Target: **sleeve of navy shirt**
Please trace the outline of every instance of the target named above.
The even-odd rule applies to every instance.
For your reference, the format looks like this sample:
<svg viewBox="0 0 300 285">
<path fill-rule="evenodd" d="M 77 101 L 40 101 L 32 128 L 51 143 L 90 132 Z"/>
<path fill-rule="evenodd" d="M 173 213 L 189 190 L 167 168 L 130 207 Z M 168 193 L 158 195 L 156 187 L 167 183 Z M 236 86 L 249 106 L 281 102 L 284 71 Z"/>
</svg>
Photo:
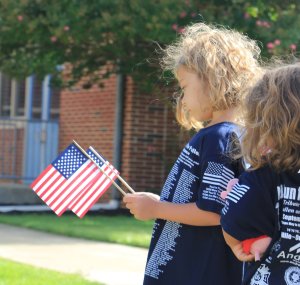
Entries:
<svg viewBox="0 0 300 285">
<path fill-rule="evenodd" d="M 196 204 L 199 209 L 216 213 L 221 215 L 221 211 L 225 204 L 225 202 L 220 195 L 222 191 L 226 190 L 229 180 L 239 176 L 240 167 L 239 164 L 230 157 L 230 146 L 232 138 L 232 134 L 228 133 L 229 134 L 218 134 L 205 140 L 203 147 L 205 151 L 201 158 L 200 182 Z"/>
<path fill-rule="evenodd" d="M 225 206 L 222 211 L 221 222 L 222 228 L 229 234 L 238 240 L 243 240 L 257 237 L 261 235 L 267 235 L 272 237 L 275 231 L 276 216 L 275 201 L 274 185 L 275 181 L 268 167 L 264 167 L 257 170 L 243 173 L 239 178 L 239 182 L 233 188 L 231 192 L 227 195 Z"/>
</svg>

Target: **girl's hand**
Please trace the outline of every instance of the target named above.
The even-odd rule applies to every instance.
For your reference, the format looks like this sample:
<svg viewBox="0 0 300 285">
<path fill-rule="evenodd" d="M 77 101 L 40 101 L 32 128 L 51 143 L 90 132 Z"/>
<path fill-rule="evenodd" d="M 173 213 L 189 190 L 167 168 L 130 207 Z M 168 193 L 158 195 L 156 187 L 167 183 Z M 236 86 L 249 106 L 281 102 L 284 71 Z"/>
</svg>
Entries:
<svg viewBox="0 0 300 285">
<path fill-rule="evenodd" d="M 223 230 L 223 235 L 225 240 L 227 244 L 231 249 L 234 254 L 238 260 L 242 261 L 246 261 L 246 262 L 255 260 L 254 259 L 254 255 L 250 253 L 245 253 L 244 251 L 242 242 L 236 239 Z"/>
<path fill-rule="evenodd" d="M 146 220 L 155 219 L 156 217 L 156 209 L 160 199 L 161 198 L 157 195 L 152 193 L 144 192 L 138 192 L 134 194 L 127 194 L 123 197 L 123 201 L 125 205 L 130 211 L 134 216 L 136 219 L 141 220 Z"/>
<path fill-rule="evenodd" d="M 234 254 L 238 260 L 247 262 L 255 260 L 254 259 L 254 255 L 250 253 L 248 254 L 243 251 L 242 241 L 241 243 L 231 246 L 231 249 Z"/>
</svg>

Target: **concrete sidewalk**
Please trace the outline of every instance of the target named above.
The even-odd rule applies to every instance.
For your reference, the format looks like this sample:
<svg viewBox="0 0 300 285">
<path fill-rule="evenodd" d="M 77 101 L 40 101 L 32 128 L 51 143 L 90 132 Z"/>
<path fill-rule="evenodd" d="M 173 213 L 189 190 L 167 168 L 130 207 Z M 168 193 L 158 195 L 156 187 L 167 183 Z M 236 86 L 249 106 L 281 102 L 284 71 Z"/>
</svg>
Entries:
<svg viewBox="0 0 300 285">
<path fill-rule="evenodd" d="M 142 285 L 143 275 L 147 254 L 147 250 L 133 247 L 105 243 L 65 237 L 33 230 L 0 224 L 0 257 L 40 267 L 67 273 L 77 273 L 90 280 L 101 282 L 107 285 Z"/>
</svg>

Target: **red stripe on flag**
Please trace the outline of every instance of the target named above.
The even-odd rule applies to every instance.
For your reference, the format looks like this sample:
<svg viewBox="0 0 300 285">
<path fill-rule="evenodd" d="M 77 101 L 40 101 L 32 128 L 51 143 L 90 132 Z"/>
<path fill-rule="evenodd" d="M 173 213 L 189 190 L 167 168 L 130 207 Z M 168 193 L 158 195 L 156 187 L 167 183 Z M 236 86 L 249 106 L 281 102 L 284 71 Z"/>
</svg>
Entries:
<svg viewBox="0 0 300 285">
<path fill-rule="evenodd" d="M 56 198 L 53 204 L 52 202 L 53 210 L 56 211 L 62 206 L 62 205 L 66 203 L 70 204 L 70 200 L 72 202 L 77 196 L 81 194 L 84 190 L 86 186 L 83 184 L 87 184 L 89 183 L 87 179 L 92 179 L 90 178 L 93 174 L 94 176 L 96 171 L 97 173 L 97 169 L 93 169 L 92 171 L 87 174 L 88 178 L 83 180 L 74 188 L 76 190 L 70 192 L 62 198 L 63 196 L 64 195 L 59 196 L 57 200 Z M 58 202 L 59 198 L 61 200 Z M 74 197 L 71 196 L 73 195 Z"/>
<path fill-rule="evenodd" d="M 50 184 L 47 185 L 47 187 L 43 187 L 46 185 L 42 185 L 42 187 L 35 192 L 40 196 L 40 198 L 44 199 L 43 196 L 45 196 L 53 187 L 57 181 L 63 177 L 61 174 L 56 172 L 55 175 L 58 177 L 54 178 L 54 174 L 51 178 L 48 178 L 50 179 L 46 182 Z M 48 191 L 44 191 L 47 190 L 48 189 Z M 52 182 L 51 180 L 52 178 Z M 41 191 L 42 189 L 43 191 Z"/>
<path fill-rule="evenodd" d="M 76 184 L 78 180 L 80 180 L 85 173 L 87 169 L 89 169 L 92 164 L 90 161 L 87 161 L 86 163 L 82 165 L 74 176 L 63 182 L 59 187 L 58 191 L 57 191 L 50 197 L 45 200 L 50 203 L 47 205 L 50 205 L 49 206 L 54 204 L 66 191 L 71 191 L 70 189 Z"/>
<path fill-rule="evenodd" d="M 72 202 L 72 203 L 69 204 L 68 208 L 72 210 L 75 206 L 76 205 L 81 201 L 82 197 L 84 197 L 89 190 L 93 188 L 95 184 L 96 186 L 99 180 L 100 180 L 102 175 L 100 174 L 98 174 L 85 188 Z"/>
<path fill-rule="evenodd" d="M 42 173 L 31 183 L 30 187 L 33 189 L 36 185 L 46 174 L 52 167 L 51 163 L 46 169 L 44 169 Z"/>
<path fill-rule="evenodd" d="M 74 212 L 78 217 L 83 218 L 84 216 L 89 210 L 97 201 L 106 191 L 110 187 L 112 183 L 110 180 L 106 180 L 97 191 L 95 191 L 93 196 L 91 196 L 87 203 L 85 203 L 82 207 L 77 210 L 79 211 L 74 211 Z M 111 179 L 113 176 L 112 174 Z"/>
<path fill-rule="evenodd" d="M 89 195 L 89 191 L 96 185 L 100 185 L 105 179 L 109 179 L 101 172 L 100 172 L 96 180 L 92 182 L 88 185 L 87 186 L 84 192 L 75 200 L 70 204 L 69 208 L 73 210 L 74 209 L 76 208 L 78 204 L 82 204 L 85 200 L 86 195 Z M 102 169 L 105 173 L 107 172 L 107 168 L 105 165 L 104 168 Z"/>
<path fill-rule="evenodd" d="M 80 167 L 74 175 L 68 179 L 64 178 L 52 165 L 46 169 L 49 170 L 42 173 L 48 177 L 40 179 L 36 185 L 35 185 L 37 193 L 46 204 L 53 210 L 53 204 L 62 196 L 68 191 L 68 195 L 69 194 L 76 190 L 76 185 L 74 185 L 84 177 L 85 173 L 88 174 L 90 169 L 92 169 L 94 164 L 90 161 L 87 161 Z M 59 181 L 62 177 L 63 179 L 60 183 Z M 57 175 L 54 179 L 52 178 Z M 74 189 L 71 188 L 74 186 Z"/>
<path fill-rule="evenodd" d="M 48 182 L 57 172 L 53 167 L 51 167 L 44 177 L 44 179 L 40 179 L 40 180 L 33 189 L 39 196 L 39 193 Z"/>
<path fill-rule="evenodd" d="M 83 196 L 80 201 L 77 201 L 77 202 L 72 209 L 75 214 L 81 218 L 85 215 L 88 211 L 97 201 L 105 192 L 111 186 L 112 182 L 112 181 L 103 174 L 101 178 L 103 179 L 96 184 L 97 185 L 92 185 L 92 186 L 89 191 L 84 194 L 87 194 Z M 105 170 L 105 172 L 112 180 L 116 179 L 117 174 L 115 169 L 110 168 Z"/>
<path fill-rule="evenodd" d="M 62 175 L 51 187 L 52 188 L 47 191 L 44 191 L 42 195 L 40 196 L 44 201 L 48 201 L 61 187 L 66 181 L 66 180 Z"/>
<path fill-rule="evenodd" d="M 56 214 L 60 215 L 61 212 L 64 212 L 77 196 L 81 194 L 89 183 L 95 179 L 95 177 L 99 171 L 99 169 L 95 167 L 94 163 L 90 168 L 95 168 L 87 174 L 89 174 L 89 177 L 85 180 L 81 181 L 79 185 L 77 186 L 76 190 L 72 191 L 65 196 L 58 204 L 56 202 L 56 205 L 53 205 L 53 209 L 56 213 Z M 88 171 L 89 170 L 85 171 L 88 172 Z"/>
</svg>

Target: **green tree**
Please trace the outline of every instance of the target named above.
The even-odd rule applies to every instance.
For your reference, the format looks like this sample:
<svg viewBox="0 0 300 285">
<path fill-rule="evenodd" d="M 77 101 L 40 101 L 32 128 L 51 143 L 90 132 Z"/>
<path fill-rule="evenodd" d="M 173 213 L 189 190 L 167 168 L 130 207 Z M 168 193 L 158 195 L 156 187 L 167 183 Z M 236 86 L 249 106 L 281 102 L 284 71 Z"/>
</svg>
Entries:
<svg viewBox="0 0 300 285">
<path fill-rule="evenodd" d="M 13 0 L 0 0 L 0 67 L 2 71 L 16 77 L 23 77 L 34 73 L 40 76 L 50 73 L 59 81 L 61 72 L 58 66 L 68 63 L 72 66 L 69 73 L 65 79 L 65 85 L 73 85 L 82 78 L 86 79 L 86 87 L 95 82 L 101 82 L 102 78 L 113 72 L 118 72 L 131 75 L 139 80 L 154 82 L 159 74 L 155 51 L 176 39 L 177 34 L 182 32 L 185 25 L 199 21 L 222 24 L 237 29 L 262 42 L 265 56 L 276 54 L 295 52 L 300 43 L 298 29 L 300 22 L 298 1 L 269 1 L 219 0 L 210 1 L 190 0 L 85 0 Z M 102 73 L 98 72 L 101 66 L 107 68 Z"/>
</svg>

